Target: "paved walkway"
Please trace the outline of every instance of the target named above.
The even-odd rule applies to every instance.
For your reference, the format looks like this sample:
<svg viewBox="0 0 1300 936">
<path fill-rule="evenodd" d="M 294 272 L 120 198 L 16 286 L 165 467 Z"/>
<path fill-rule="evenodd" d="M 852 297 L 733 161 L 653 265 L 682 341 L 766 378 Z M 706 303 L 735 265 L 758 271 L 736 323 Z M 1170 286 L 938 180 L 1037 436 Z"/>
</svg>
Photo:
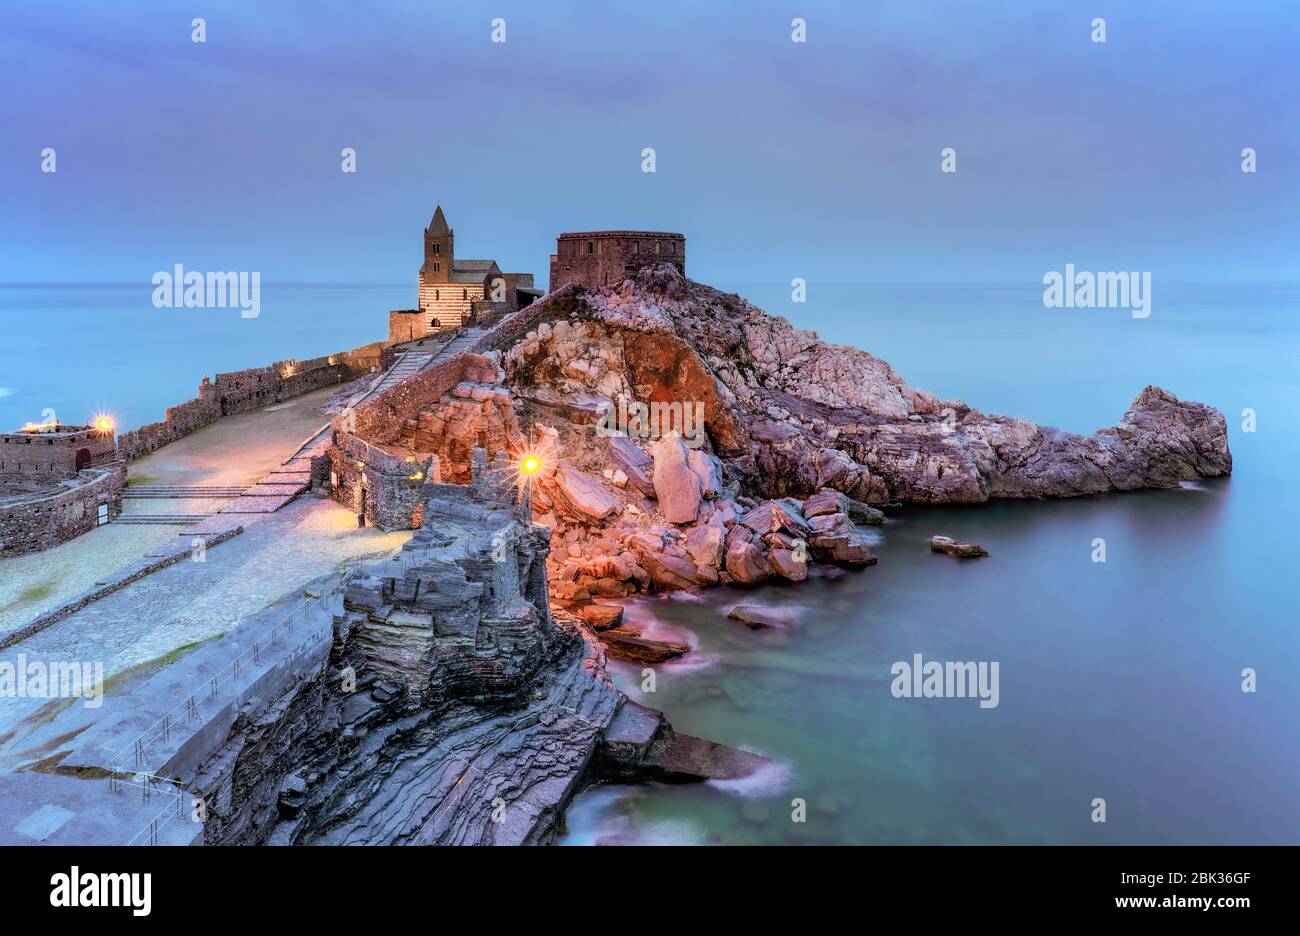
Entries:
<svg viewBox="0 0 1300 936">
<path fill-rule="evenodd" d="M 262 410 L 230 416 L 132 463 L 127 473 L 132 484 L 225 485 L 251 485 L 280 464 L 327 421 L 319 412 L 335 388 L 326 388 Z M 0 561 L 0 636 L 75 598 L 122 568 L 192 530 L 180 525 L 120 525 L 108 524 L 52 549 Z M 125 515 L 152 513 L 211 514 L 230 503 L 229 498 L 173 500 L 157 499 L 124 501 Z"/>
<path fill-rule="evenodd" d="M 296 588 L 339 567 L 344 561 L 358 557 L 382 557 L 400 547 L 411 535 L 409 531 L 387 533 L 370 527 L 358 529 L 355 514 L 333 502 L 306 496 L 248 528 L 245 533 L 207 552 L 202 562 L 186 560 L 157 572 L 91 604 L 5 651 L 4 658 L 11 661 L 24 653 L 28 660 L 103 663 L 105 681 L 143 664 L 164 665 L 172 653 L 230 630 L 242 619 L 293 595 Z M 0 698 L 0 763 L 13 740 L 8 733 L 43 707 L 67 704 L 40 699 Z"/>
</svg>

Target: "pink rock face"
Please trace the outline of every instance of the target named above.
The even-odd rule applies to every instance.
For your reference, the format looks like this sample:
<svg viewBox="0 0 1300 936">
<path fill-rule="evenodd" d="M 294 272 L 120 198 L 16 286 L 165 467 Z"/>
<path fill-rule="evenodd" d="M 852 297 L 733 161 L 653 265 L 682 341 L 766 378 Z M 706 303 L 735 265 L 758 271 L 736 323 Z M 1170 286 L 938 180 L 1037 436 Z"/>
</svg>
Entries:
<svg viewBox="0 0 1300 936">
<path fill-rule="evenodd" d="M 807 576 L 807 565 L 806 560 L 801 560 L 794 551 L 783 549 L 773 549 L 769 557 L 772 568 L 777 574 L 790 581 L 804 581 Z"/>
<path fill-rule="evenodd" d="M 734 582 L 741 584 L 752 584 L 771 577 L 772 570 L 759 542 L 751 530 L 738 524 L 729 535 L 726 543 L 725 564 L 726 570 Z"/>
<path fill-rule="evenodd" d="M 629 482 L 639 491 L 649 497 L 655 497 L 655 491 L 651 475 L 653 468 L 652 460 L 634 442 L 623 436 L 614 436 L 609 438 L 610 454 L 614 463 L 627 477 Z"/>
<path fill-rule="evenodd" d="M 710 499 L 715 498 L 722 490 L 722 475 L 719 461 L 712 455 L 699 449 L 688 449 L 688 463 L 690 467 L 701 479 L 703 497 Z"/>
<path fill-rule="evenodd" d="M 656 585 L 669 589 L 686 589 L 702 583 L 695 565 L 688 559 L 662 553 L 642 555 L 641 560 Z"/>
<path fill-rule="evenodd" d="M 576 512 L 601 521 L 619 509 L 619 502 L 594 479 L 565 462 L 556 467 L 553 477 L 556 488 L 566 505 Z"/>
<path fill-rule="evenodd" d="M 725 537 L 723 527 L 714 525 L 692 527 L 686 537 L 686 547 L 692 559 L 698 566 L 711 567 L 716 570 L 723 566 Z"/>
<path fill-rule="evenodd" d="M 696 520 L 703 493 L 703 486 L 699 476 L 689 467 L 688 450 L 679 437 L 665 435 L 656 442 L 652 451 L 654 463 L 653 482 L 661 513 L 670 523 L 681 524 L 692 523 Z"/>
<path fill-rule="evenodd" d="M 803 538 L 809 533 L 809 527 L 796 508 L 779 501 L 766 501 L 747 512 L 740 520 L 741 524 L 761 535 L 785 530 L 796 537 Z"/>
</svg>

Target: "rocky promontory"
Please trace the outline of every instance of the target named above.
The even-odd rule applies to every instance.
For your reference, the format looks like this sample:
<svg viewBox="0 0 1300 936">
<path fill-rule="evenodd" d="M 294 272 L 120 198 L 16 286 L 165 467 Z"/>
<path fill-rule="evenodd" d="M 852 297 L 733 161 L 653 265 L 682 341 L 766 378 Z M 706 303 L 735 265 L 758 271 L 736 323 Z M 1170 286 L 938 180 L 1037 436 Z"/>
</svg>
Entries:
<svg viewBox="0 0 1300 936">
<path fill-rule="evenodd" d="M 492 333 L 485 359 L 497 362 L 499 387 L 508 392 L 531 450 L 544 455 L 533 495 L 534 518 L 555 534 L 549 569 L 555 606 L 578 610 L 594 600 L 618 600 L 636 592 L 728 584 L 742 587 L 772 580 L 803 581 L 812 562 L 859 568 L 874 563 L 868 527 L 884 522 L 879 506 L 900 503 L 972 503 L 997 498 L 1067 497 L 1147 487 L 1175 487 L 1179 482 L 1231 472 L 1225 420 L 1216 410 L 1150 386 L 1144 389 L 1118 424 L 1085 437 L 1010 417 L 985 414 L 966 404 L 911 387 L 885 362 L 860 349 L 830 344 L 732 295 L 686 279 L 665 263 L 608 287 L 565 286 L 521 311 Z M 610 651 L 639 661 L 656 654 L 623 625 Z"/>
</svg>

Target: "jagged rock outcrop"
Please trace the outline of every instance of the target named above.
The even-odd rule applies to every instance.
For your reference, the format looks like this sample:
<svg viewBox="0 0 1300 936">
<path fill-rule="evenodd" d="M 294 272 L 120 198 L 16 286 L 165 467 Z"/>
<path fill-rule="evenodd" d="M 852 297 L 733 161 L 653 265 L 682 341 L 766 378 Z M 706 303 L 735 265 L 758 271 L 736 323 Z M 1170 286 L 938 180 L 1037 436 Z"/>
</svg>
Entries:
<svg viewBox="0 0 1300 936">
<path fill-rule="evenodd" d="M 673 732 L 659 713 L 628 702 L 605 675 L 605 650 L 572 615 L 549 612 L 545 564 L 551 534 L 489 498 L 476 498 L 472 488 L 430 496 L 425 523 L 399 557 L 347 580 L 328 660 L 275 699 L 248 699 L 218 753 L 205 762 L 193 784 L 209 806 L 203 837 L 208 844 L 534 844 L 554 839 L 569 799 L 586 784 L 609 780 L 738 778 L 763 763 L 761 758 Z M 658 660 L 652 641 L 641 648 L 648 661 Z"/>
<path fill-rule="evenodd" d="M 636 278 L 602 289 L 567 286 L 526 310 L 539 324 L 520 339 L 502 348 L 507 383 L 520 386 L 546 385 L 557 393 L 645 403 L 694 401 L 704 405 L 704 427 L 711 448 L 746 491 L 767 497 L 806 496 L 828 487 L 863 502 L 977 502 L 997 497 L 1057 497 L 1175 485 L 1178 481 L 1223 475 L 1232 471 L 1225 422 L 1217 411 L 1150 386 L 1141 392 L 1120 424 L 1085 437 L 1009 417 L 986 415 L 959 401 L 947 401 L 907 385 L 888 364 L 862 350 L 828 344 L 735 296 L 683 279 L 676 269 L 664 265 L 643 269 Z"/>
</svg>

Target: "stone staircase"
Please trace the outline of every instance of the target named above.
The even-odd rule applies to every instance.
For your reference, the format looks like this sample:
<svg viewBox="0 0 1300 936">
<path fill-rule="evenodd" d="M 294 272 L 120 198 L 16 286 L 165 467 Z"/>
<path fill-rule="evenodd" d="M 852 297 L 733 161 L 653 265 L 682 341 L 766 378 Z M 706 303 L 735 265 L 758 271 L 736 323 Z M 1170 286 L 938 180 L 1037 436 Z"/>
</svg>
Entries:
<svg viewBox="0 0 1300 936">
<path fill-rule="evenodd" d="M 365 396 L 371 396 L 376 395 L 393 386 L 413 376 L 421 370 L 434 358 L 435 354 L 430 352 L 409 351 L 403 353 L 393 365 Z"/>
<path fill-rule="evenodd" d="M 112 523 L 130 525 L 191 525 L 208 519 L 210 515 L 182 514 L 122 514 Z"/>
<path fill-rule="evenodd" d="M 247 485 L 178 485 L 156 484 L 128 485 L 123 494 L 124 499 L 214 498 L 233 498 L 244 494 L 247 489 Z"/>
</svg>

